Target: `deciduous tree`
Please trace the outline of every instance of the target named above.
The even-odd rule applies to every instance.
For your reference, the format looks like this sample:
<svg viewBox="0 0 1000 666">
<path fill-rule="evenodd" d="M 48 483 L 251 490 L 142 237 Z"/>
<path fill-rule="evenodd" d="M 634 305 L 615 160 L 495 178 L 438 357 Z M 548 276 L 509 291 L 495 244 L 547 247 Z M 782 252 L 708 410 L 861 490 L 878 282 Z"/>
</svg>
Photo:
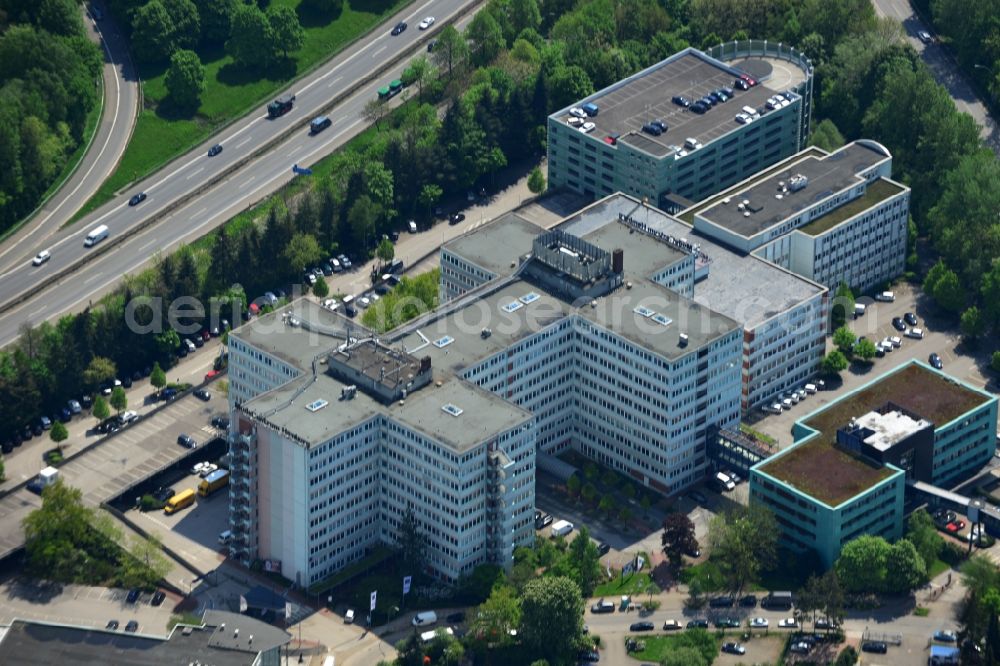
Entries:
<svg viewBox="0 0 1000 666">
<path fill-rule="evenodd" d="M 112 391 L 110 398 L 110 404 L 119 414 L 127 408 L 128 402 L 126 392 L 122 386 L 116 386 Z"/>
<path fill-rule="evenodd" d="M 49 433 L 50 438 L 57 446 L 62 451 L 62 444 L 68 437 L 68 432 L 64 424 L 60 420 L 53 423 Z"/>
<path fill-rule="evenodd" d="M 255 5 L 239 4 L 232 14 L 230 36 L 225 45 L 226 52 L 231 55 L 236 63 L 248 68 L 262 68 L 274 60 L 275 52 L 271 50 L 274 44 L 273 28 L 267 16 Z"/>
<path fill-rule="evenodd" d="M 584 598 L 590 597 L 595 587 L 600 580 L 602 575 L 598 550 L 590 536 L 587 526 L 581 526 L 578 534 L 569 545 L 566 557 L 574 573 L 573 577 L 579 587 L 581 593 Z"/>
<path fill-rule="evenodd" d="M 99 422 L 102 422 L 110 416 L 110 410 L 107 403 L 102 396 L 97 396 L 93 403 L 92 414 Z"/>
<path fill-rule="evenodd" d="M 926 582 L 927 578 L 927 572 L 924 561 L 912 543 L 904 538 L 892 545 L 886 559 L 886 574 L 885 587 L 886 591 L 899 594 L 908 593 Z"/>
<path fill-rule="evenodd" d="M 846 326 L 841 326 L 834 331 L 833 338 L 833 342 L 838 349 L 846 355 L 851 353 L 853 349 L 855 341 L 857 337 L 853 331 Z"/>
<path fill-rule="evenodd" d="M 180 49 L 174 52 L 170 59 L 171 63 L 165 77 L 165 83 L 171 99 L 180 107 L 197 107 L 200 97 L 205 87 L 205 70 L 196 53 L 189 50 Z"/>
<path fill-rule="evenodd" d="M 527 183 L 529 190 L 534 194 L 540 194 L 546 189 L 546 179 L 540 168 L 537 166 L 532 169 L 529 175 Z"/>
<path fill-rule="evenodd" d="M 576 582 L 566 577 L 547 576 L 527 582 L 522 593 L 520 633 L 521 639 L 532 655 L 561 660 L 576 647 L 582 635 L 582 623 L 584 607 L 580 590 Z"/>
<path fill-rule="evenodd" d="M 174 47 L 174 26 L 170 16 L 161 0 L 150 0 L 145 4 L 135 10 L 132 20 L 132 36 L 131 43 L 137 58 L 145 62 L 165 62 L 170 56 Z"/>
<path fill-rule="evenodd" d="M 158 362 L 154 362 L 150 377 L 150 383 L 154 388 L 161 389 L 166 385 L 167 381 L 166 374 Z"/>
<path fill-rule="evenodd" d="M 726 577 L 729 589 L 739 592 L 749 583 L 757 579 L 761 571 L 767 570 L 772 567 L 777 555 L 778 529 L 774 515 L 766 508 L 755 504 L 716 516 L 709 524 L 709 539 L 713 555 Z"/>
<path fill-rule="evenodd" d="M 667 556 L 671 564 L 675 569 L 679 569 L 683 561 L 683 554 L 693 552 L 699 547 L 695 535 L 695 526 L 686 513 L 675 512 L 670 514 L 664 519 L 662 527 L 661 544 L 663 551 Z"/>
<path fill-rule="evenodd" d="M 877 350 L 873 342 L 867 338 L 859 341 L 854 347 L 853 353 L 857 359 L 868 362 L 875 358 Z"/>
<path fill-rule="evenodd" d="M 881 536 L 863 535 L 850 541 L 844 545 L 834 567 L 841 584 L 850 592 L 865 593 L 876 593 L 883 590 L 886 577 L 886 567 L 891 546 Z"/>
<path fill-rule="evenodd" d="M 305 32 L 300 23 L 294 9 L 289 6 L 283 5 L 269 8 L 267 18 L 271 28 L 270 33 L 273 42 L 272 48 L 274 52 L 281 52 L 286 59 L 289 51 L 297 51 L 302 47 L 305 37 Z"/>
</svg>

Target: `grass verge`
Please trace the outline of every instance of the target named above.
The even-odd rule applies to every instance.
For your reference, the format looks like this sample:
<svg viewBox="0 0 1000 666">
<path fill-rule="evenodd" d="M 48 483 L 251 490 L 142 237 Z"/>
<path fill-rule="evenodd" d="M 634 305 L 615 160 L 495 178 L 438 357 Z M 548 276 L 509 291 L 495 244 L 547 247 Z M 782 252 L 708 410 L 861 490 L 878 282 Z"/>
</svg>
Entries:
<svg viewBox="0 0 1000 666">
<path fill-rule="evenodd" d="M 214 132 L 234 119 L 246 114 L 291 81 L 302 76 L 353 42 L 383 20 L 407 4 L 411 0 L 345 0 L 342 11 L 335 19 L 329 20 L 299 8 L 300 0 L 272 0 L 270 7 L 288 6 L 296 9 L 305 30 L 304 46 L 285 62 L 260 75 L 245 71 L 218 47 L 198 51 L 206 70 L 206 86 L 200 107 L 194 113 L 177 111 L 166 100 L 166 65 L 140 67 L 145 108 L 140 112 L 132 138 L 118 168 L 72 219 L 71 224 L 113 198 L 118 191 L 155 170 L 209 137 Z"/>
<path fill-rule="evenodd" d="M 660 589 L 648 573 L 640 572 L 625 577 L 624 582 L 616 572 L 614 579 L 595 587 L 593 597 L 607 597 L 625 595 L 633 595 L 638 596 L 649 593 L 651 589 L 654 594 L 660 593 Z M 635 598 L 635 603 L 641 603 L 641 598 Z"/>
<path fill-rule="evenodd" d="M 632 658 L 659 663 L 669 655 L 682 648 L 691 648 L 701 653 L 705 658 L 705 663 L 711 663 L 717 655 L 718 647 L 718 642 L 713 635 L 702 629 L 693 629 L 673 635 L 646 635 L 629 637 L 644 644 L 644 649 L 631 653 Z"/>
</svg>

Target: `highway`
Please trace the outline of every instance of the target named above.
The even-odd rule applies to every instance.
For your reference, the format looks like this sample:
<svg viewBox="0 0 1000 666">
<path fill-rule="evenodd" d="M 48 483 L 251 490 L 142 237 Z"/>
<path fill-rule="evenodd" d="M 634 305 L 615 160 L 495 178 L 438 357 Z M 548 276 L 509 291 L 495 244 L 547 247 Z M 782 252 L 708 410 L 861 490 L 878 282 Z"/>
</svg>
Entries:
<svg viewBox="0 0 1000 666">
<path fill-rule="evenodd" d="M 947 89 L 959 110 L 972 116 L 981 129 L 981 137 L 994 152 L 1000 155 L 1000 129 L 961 71 L 951 54 L 937 42 L 925 46 L 917 37 L 918 31 L 925 30 L 933 34 L 933 29 L 923 23 L 915 13 L 908 0 L 872 0 L 878 16 L 891 18 L 900 22 L 905 30 L 909 43 L 918 51 L 937 81 Z"/>
<path fill-rule="evenodd" d="M 131 189 L 121 200 L 110 203 L 43 244 L 27 244 L 0 269 L 0 307 L 6 310 L 0 318 L 0 346 L 15 340 L 22 324 L 35 325 L 81 306 L 112 287 L 122 276 L 141 267 L 153 256 L 194 240 L 293 179 L 292 164 L 308 165 L 321 158 L 363 129 L 362 109 L 377 93 L 377 89 L 400 75 L 407 62 L 397 62 L 382 75 L 374 76 L 405 50 L 424 52 L 420 38 L 437 32 L 446 22 L 471 4 L 466 0 L 431 0 L 411 7 L 390 19 L 357 47 L 348 50 L 288 90 L 297 96 L 293 110 L 281 117 L 269 120 L 264 109 L 241 121 Z M 82 241 L 89 231 L 100 224 L 109 226 L 110 238 L 93 248 L 85 248 Z M 331 116 L 332 126 L 314 137 L 309 135 L 308 122 L 321 112 Z M 330 112 L 331 101 L 357 81 L 370 80 Z M 52 259 L 38 268 L 31 266 L 31 259 L 41 248 L 50 250 Z M 134 208 L 127 205 L 127 196 L 143 190 L 149 198 Z M 431 14 L 438 20 L 429 31 L 418 31 L 417 22 Z M 410 25 L 400 36 L 390 36 L 389 29 L 402 19 Z M 207 157 L 208 147 L 220 142 L 225 150 L 215 157 Z M 99 261 L 85 261 L 88 254 L 102 253 Z M 67 267 L 81 263 L 81 268 L 66 276 Z M 27 299 L 12 308 L 9 304 L 27 295 Z"/>
<path fill-rule="evenodd" d="M 128 144 L 135 124 L 140 96 L 138 75 L 129 54 L 127 41 L 118 30 L 107 11 L 99 22 L 85 13 L 84 27 L 88 38 L 101 46 L 104 57 L 102 73 L 104 97 L 101 119 L 89 146 L 74 171 L 44 205 L 15 233 L 0 245 L 0 267 L 6 268 L 12 259 L 22 260 L 20 255 L 32 248 L 41 244 L 60 230 L 98 189 L 116 167 Z"/>
</svg>

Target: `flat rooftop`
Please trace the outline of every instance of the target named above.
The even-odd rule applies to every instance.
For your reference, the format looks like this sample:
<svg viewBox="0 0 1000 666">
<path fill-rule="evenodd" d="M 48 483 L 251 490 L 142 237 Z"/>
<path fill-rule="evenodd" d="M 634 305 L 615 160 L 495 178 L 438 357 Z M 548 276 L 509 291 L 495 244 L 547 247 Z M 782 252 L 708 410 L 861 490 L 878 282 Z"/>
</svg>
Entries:
<svg viewBox="0 0 1000 666">
<path fill-rule="evenodd" d="M 835 506 L 868 489 L 897 472 L 873 464 L 862 458 L 848 454 L 835 446 L 837 429 L 846 426 L 851 420 L 875 410 L 891 402 L 903 409 L 941 427 L 994 398 L 974 390 L 915 361 L 911 361 L 897 370 L 882 376 L 824 408 L 805 417 L 800 423 L 816 431 L 815 436 L 762 464 L 759 470 L 790 485 L 831 506 Z"/>
<path fill-rule="evenodd" d="M 487 224 L 446 243 L 443 248 L 462 257 L 466 260 L 498 276 L 511 275 L 517 267 L 520 257 L 531 252 L 533 239 L 546 230 L 513 213 L 508 213 Z"/>
<path fill-rule="evenodd" d="M 626 275 L 633 285 L 631 289 L 621 288 L 590 303 L 571 303 L 524 279 L 512 279 L 491 289 L 481 288 L 473 298 L 461 298 L 432 315 L 402 327 L 390 334 L 393 344 L 402 344 L 406 351 L 417 356 L 430 355 L 434 367 L 460 373 L 484 359 L 501 352 L 521 340 L 573 315 L 578 315 L 670 360 L 679 358 L 739 327 L 738 323 L 641 277 L 629 275 L 626 263 Z M 688 346 L 680 347 L 680 333 L 689 335 Z M 447 344 L 439 345 L 435 341 L 448 340 Z M 483 329 L 489 329 L 489 334 L 484 337 Z"/>
<path fill-rule="evenodd" d="M 766 80 L 747 91 L 736 90 L 733 98 L 699 115 L 672 103 L 672 97 L 682 95 L 693 101 L 721 87 L 731 87 L 738 68 L 719 62 L 697 50 L 689 48 L 646 70 L 613 85 L 574 105 L 579 106 L 588 101 L 599 106 L 599 114 L 589 119 L 597 125 L 590 134 L 600 140 L 609 135 L 622 135 L 619 140 L 660 158 L 676 151 L 673 146 L 682 146 L 686 138 L 693 138 L 705 145 L 732 131 L 744 127 L 734 120 L 742 106 L 752 106 L 763 111 L 762 116 L 772 112 L 763 107 L 767 99 L 796 85 L 806 78 L 804 71 L 798 80 L 790 81 L 785 89 L 772 89 Z M 668 125 L 669 130 L 657 138 L 641 132 L 642 125 L 659 118 Z M 567 108 L 562 114 L 552 116 L 568 126 L 569 113 Z M 802 104 L 800 99 L 793 104 Z"/>
<path fill-rule="evenodd" d="M 232 331 L 230 335 L 303 370 L 309 368 L 318 355 L 328 351 L 346 340 L 347 330 L 351 331 L 352 338 L 371 335 L 370 331 L 346 318 L 328 310 L 308 298 L 299 298 L 274 311 L 255 318 Z M 283 319 L 286 315 L 301 321 L 306 321 L 310 326 L 309 330 L 286 325 Z"/>
<path fill-rule="evenodd" d="M 851 455 L 833 445 L 825 432 L 817 437 L 792 447 L 765 462 L 757 469 L 832 507 L 837 506 L 897 473 L 903 473 L 871 462 L 864 458 Z"/>
<path fill-rule="evenodd" d="M 800 228 L 799 231 L 814 236 L 824 233 L 848 219 L 880 204 L 884 201 L 905 191 L 905 187 L 887 179 L 881 178 L 868 184 L 864 195 L 832 210 L 821 217 Z"/>
<path fill-rule="evenodd" d="M 727 191 L 724 196 L 708 207 L 701 209 L 699 214 L 707 221 L 745 238 L 751 238 L 835 194 L 864 181 L 858 174 L 892 157 L 856 142 L 822 158 L 809 153 L 784 164 L 778 171 L 771 170 L 761 177 L 756 177 Z M 792 191 L 789 187 L 792 176 L 803 175 L 809 180 L 803 189 Z M 867 199 L 871 205 L 901 190 L 897 187 L 895 192 L 885 192 L 884 188 L 877 191 L 878 200 Z M 750 202 L 743 211 L 739 209 L 739 203 Z M 789 189 L 785 193 L 780 186 L 783 183 Z M 837 209 L 828 214 L 836 215 Z M 695 217 L 695 227 L 699 223 Z"/>
<path fill-rule="evenodd" d="M 180 626 L 172 633 L 169 639 L 78 627 L 14 620 L 0 642 L 0 665 L 23 666 L 29 664 L 71 664 L 75 666 L 139 666 L 201 663 L 216 666 L 252 666 L 258 653 L 223 647 L 216 647 L 211 644 L 214 635 L 213 628 L 195 628 L 186 636 Z"/>
<path fill-rule="evenodd" d="M 434 371 L 434 382 L 412 392 L 405 399 L 385 405 L 370 395 L 360 385 L 352 398 L 342 399 L 342 389 L 348 385 L 322 371 L 314 377 L 311 370 L 282 386 L 254 398 L 241 405 L 244 411 L 274 428 L 296 438 L 306 447 L 321 444 L 347 429 L 371 419 L 386 416 L 461 453 L 478 444 L 490 436 L 531 418 L 531 414 L 495 394 L 479 388 L 442 369 Z M 445 411 L 448 404 L 458 408 Z"/>
<path fill-rule="evenodd" d="M 752 329 L 775 316 L 825 291 L 825 287 L 761 259 L 736 253 L 656 208 L 644 207 L 639 201 L 618 192 L 596 202 L 561 223 L 557 228 L 599 244 L 606 242 L 623 249 L 626 273 L 652 274 L 662 265 L 668 265 L 680 252 L 641 233 L 630 234 L 627 226 L 617 221 L 619 213 L 627 215 L 657 231 L 698 244 L 710 260 L 708 277 L 696 283 L 694 289 L 694 302 L 739 322 L 747 328 Z"/>
<path fill-rule="evenodd" d="M 908 415 L 897 410 L 893 410 L 883 414 L 873 411 L 863 415 L 855 420 L 858 425 L 874 432 L 863 441 L 877 450 L 884 452 L 907 437 L 931 425 L 928 421 L 921 419 L 915 419 Z"/>
</svg>

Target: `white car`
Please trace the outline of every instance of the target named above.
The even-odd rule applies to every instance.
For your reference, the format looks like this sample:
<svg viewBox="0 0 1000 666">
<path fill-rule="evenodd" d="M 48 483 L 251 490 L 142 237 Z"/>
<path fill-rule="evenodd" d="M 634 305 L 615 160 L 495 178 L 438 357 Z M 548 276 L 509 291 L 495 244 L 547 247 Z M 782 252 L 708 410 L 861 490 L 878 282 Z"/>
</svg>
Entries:
<svg viewBox="0 0 1000 666">
<path fill-rule="evenodd" d="M 43 264 L 48 261 L 51 257 L 49 250 L 42 250 L 36 255 L 32 261 L 33 266 L 39 266 Z"/>
<path fill-rule="evenodd" d="M 218 470 L 218 466 L 213 463 L 205 463 L 200 472 L 199 471 L 199 475 L 202 479 L 206 477 L 214 471 Z"/>
<path fill-rule="evenodd" d="M 579 118 L 584 118 L 588 115 L 580 108 L 574 107 L 569 110 L 570 115 L 575 116 Z"/>
<path fill-rule="evenodd" d="M 792 617 L 781 619 L 778 624 L 779 628 L 797 628 L 798 624 L 796 619 Z"/>
<path fill-rule="evenodd" d="M 597 126 L 592 122 L 585 122 L 578 130 L 583 133 L 588 133 L 593 130 Z"/>
<path fill-rule="evenodd" d="M 583 119 L 575 116 L 570 116 L 567 120 L 567 122 L 571 127 L 578 128 L 583 125 L 584 121 Z"/>
<path fill-rule="evenodd" d="M 895 346 L 889 337 L 885 337 L 880 343 L 883 348 L 888 352 L 894 351 Z"/>
<path fill-rule="evenodd" d="M 902 341 L 900 337 L 896 336 L 892 336 L 888 338 L 891 343 L 893 347 L 897 348 L 901 347 Z"/>
<path fill-rule="evenodd" d="M 357 300 L 358 306 L 362 308 L 368 308 L 371 303 L 370 299 L 367 297 L 363 297 Z"/>
<path fill-rule="evenodd" d="M 755 617 L 750 620 L 750 628 L 769 628 L 769 623 L 768 619 L 761 617 Z"/>
<path fill-rule="evenodd" d="M 741 124 L 747 124 L 751 122 L 751 117 L 744 113 L 740 113 L 735 116 L 735 121 Z"/>
<path fill-rule="evenodd" d="M 120 415 L 119 419 L 122 425 L 125 425 L 139 418 L 137 412 L 130 410 L 124 412 Z"/>
<path fill-rule="evenodd" d="M 432 16 L 428 16 L 421 21 L 418 25 L 419 30 L 424 30 L 430 28 L 435 22 L 435 18 Z"/>
<path fill-rule="evenodd" d="M 191 472 L 192 475 L 200 475 L 201 471 L 205 468 L 206 465 L 211 464 L 206 462 L 198 462 L 192 467 Z"/>
</svg>

